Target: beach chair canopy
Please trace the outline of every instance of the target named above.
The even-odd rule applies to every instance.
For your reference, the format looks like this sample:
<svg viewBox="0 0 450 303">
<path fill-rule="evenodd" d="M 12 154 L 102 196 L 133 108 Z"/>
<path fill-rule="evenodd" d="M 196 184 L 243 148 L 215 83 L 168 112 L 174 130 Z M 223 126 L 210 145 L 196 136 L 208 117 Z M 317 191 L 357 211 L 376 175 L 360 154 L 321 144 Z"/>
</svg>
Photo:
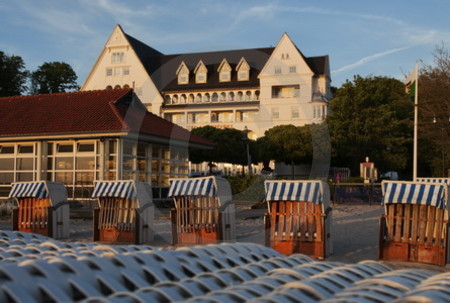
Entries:
<svg viewBox="0 0 450 303">
<path fill-rule="evenodd" d="M 276 201 L 302 201 L 311 202 L 317 204 L 323 204 L 328 207 L 329 203 L 329 192 L 327 184 L 320 180 L 297 180 L 293 181 L 285 180 L 267 180 L 265 183 L 265 201 L 269 202 Z"/>
<path fill-rule="evenodd" d="M 153 205 L 152 196 L 152 190 L 150 185 L 146 183 L 134 180 L 123 180 L 119 181 L 94 181 L 94 190 L 91 198 L 115 197 L 116 198 L 130 199 L 129 200 L 137 199 L 139 207 L 141 208 L 145 205 L 149 204 Z"/>
<path fill-rule="evenodd" d="M 170 187 L 168 197 L 171 198 L 186 196 L 189 197 L 189 196 L 218 197 L 221 205 L 225 205 L 225 203 L 231 201 L 231 189 L 229 184 L 227 180 L 223 178 L 219 177 L 211 176 L 206 177 L 195 178 L 175 179 L 170 179 Z"/>
<path fill-rule="evenodd" d="M 441 209 L 447 209 L 448 190 L 448 186 L 444 183 L 417 182 L 397 181 L 382 181 L 383 203 L 386 204 L 391 204 L 395 203 L 402 204 L 414 204 L 434 206 Z"/>
<path fill-rule="evenodd" d="M 444 183 L 448 185 L 450 185 L 450 178 L 416 178 L 416 182 L 421 182 L 438 183 Z"/>
<path fill-rule="evenodd" d="M 65 187 L 62 183 L 46 181 L 34 181 L 32 182 L 22 182 L 12 183 L 12 188 L 9 195 L 9 198 L 35 198 L 44 199 L 49 198 L 52 206 L 54 206 L 60 203 L 67 201 L 67 192 Z"/>
</svg>

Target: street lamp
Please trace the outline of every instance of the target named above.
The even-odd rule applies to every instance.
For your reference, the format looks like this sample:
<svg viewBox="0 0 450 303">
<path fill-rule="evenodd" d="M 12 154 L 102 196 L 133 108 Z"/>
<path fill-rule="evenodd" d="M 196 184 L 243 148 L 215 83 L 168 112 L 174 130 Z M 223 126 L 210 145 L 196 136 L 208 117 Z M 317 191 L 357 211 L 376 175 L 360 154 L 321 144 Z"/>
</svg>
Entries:
<svg viewBox="0 0 450 303">
<path fill-rule="evenodd" d="M 243 131 L 243 141 L 246 142 L 247 163 L 248 171 L 249 175 L 250 175 L 252 170 L 251 163 L 251 157 L 249 147 L 249 140 L 248 134 L 252 131 L 248 130 L 247 126 L 245 126 Z"/>
</svg>

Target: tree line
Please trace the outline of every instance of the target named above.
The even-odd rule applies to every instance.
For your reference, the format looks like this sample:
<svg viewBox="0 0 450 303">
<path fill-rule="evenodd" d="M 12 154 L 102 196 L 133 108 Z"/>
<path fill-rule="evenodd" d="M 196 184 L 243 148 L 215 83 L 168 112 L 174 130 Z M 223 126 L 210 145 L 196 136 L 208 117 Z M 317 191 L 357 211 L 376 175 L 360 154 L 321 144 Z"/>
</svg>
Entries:
<svg viewBox="0 0 450 303">
<path fill-rule="evenodd" d="M 308 125 L 299 127 L 292 125 L 281 125 L 268 130 L 263 137 L 253 140 L 246 139 L 244 133 L 236 129 L 219 129 L 209 126 L 194 129 L 191 131 L 216 143 L 215 149 L 207 151 L 190 150 L 190 160 L 194 163 L 208 161 L 211 168 L 216 161 L 243 165 L 247 165 L 247 143 L 250 150 L 252 163 L 263 163 L 267 171 L 269 161 L 274 160 L 292 164 L 302 164 L 309 163 L 322 152 L 323 159 L 329 157 L 332 166 L 351 168 L 353 175 L 359 175 L 359 163 L 364 161 L 366 156 L 375 163 L 380 172 L 397 171 L 405 180 L 412 176 L 413 116 L 414 105 L 405 91 L 404 83 L 396 79 L 382 76 L 372 76 L 362 77 L 356 74 L 352 80 L 347 80 L 340 88 L 333 88 L 334 95 L 329 105 L 330 113 L 320 125 Z M 422 66 L 419 76 L 419 169 L 418 176 L 447 176 L 449 168 L 450 102 L 450 54 L 444 45 L 438 45 L 433 52 L 434 61 L 430 64 Z M 26 94 L 54 93 L 78 90 L 77 77 L 71 66 L 63 62 L 45 62 L 33 72 L 26 70 L 24 61 L 20 56 L 10 55 L 0 51 L 0 96 L 8 96 Z M 326 136 L 316 134 L 328 130 Z"/>
<path fill-rule="evenodd" d="M 0 50 L 0 97 L 11 96 L 26 94 L 40 94 L 57 93 L 78 90 L 77 79 L 77 75 L 71 66 L 64 62 L 46 62 L 41 65 L 34 71 L 27 71 L 24 60 L 19 56 L 13 55 L 9 55 Z"/>
</svg>

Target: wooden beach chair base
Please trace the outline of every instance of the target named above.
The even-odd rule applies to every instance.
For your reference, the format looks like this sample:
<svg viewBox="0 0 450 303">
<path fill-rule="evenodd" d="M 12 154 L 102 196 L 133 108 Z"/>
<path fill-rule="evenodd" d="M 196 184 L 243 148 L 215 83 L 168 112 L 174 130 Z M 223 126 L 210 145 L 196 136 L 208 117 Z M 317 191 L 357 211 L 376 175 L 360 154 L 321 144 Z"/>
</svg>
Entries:
<svg viewBox="0 0 450 303">
<path fill-rule="evenodd" d="M 20 200 L 18 209 L 14 210 L 13 215 L 13 230 L 24 232 L 40 234 L 41 235 L 51 237 L 53 236 L 51 231 L 52 213 L 52 208 L 49 199 L 29 198 L 25 198 Z"/>
<path fill-rule="evenodd" d="M 271 202 L 270 212 L 265 215 L 265 245 L 270 247 L 281 253 L 286 254 L 302 253 L 311 257 L 320 259 L 324 259 L 326 255 L 326 242 L 330 235 L 326 233 L 325 219 L 330 209 L 323 213 L 322 210 L 322 205 L 315 204 L 310 202 L 296 201 L 279 201 L 275 202 Z"/>
<path fill-rule="evenodd" d="M 182 224 L 176 219 L 182 217 L 175 208 L 171 210 L 172 234 L 172 239 L 173 245 L 194 245 L 215 244 L 219 243 L 223 241 L 221 234 L 220 228 L 219 228 L 221 219 L 220 221 L 221 214 L 216 214 L 218 215 L 218 219 L 216 224 Z"/>
<path fill-rule="evenodd" d="M 110 229 L 101 229 L 99 232 L 99 241 L 104 243 L 115 244 L 124 243 L 135 244 L 136 242 L 136 233 L 133 231 L 121 231 L 116 228 L 112 228 Z"/>
<path fill-rule="evenodd" d="M 387 214 L 381 217 L 380 221 L 379 254 L 379 259 L 384 260 L 391 260 L 417 262 L 443 266 L 447 263 L 448 223 L 444 215 L 444 211 L 433 206 L 401 204 L 393 204 L 387 206 Z"/>
</svg>

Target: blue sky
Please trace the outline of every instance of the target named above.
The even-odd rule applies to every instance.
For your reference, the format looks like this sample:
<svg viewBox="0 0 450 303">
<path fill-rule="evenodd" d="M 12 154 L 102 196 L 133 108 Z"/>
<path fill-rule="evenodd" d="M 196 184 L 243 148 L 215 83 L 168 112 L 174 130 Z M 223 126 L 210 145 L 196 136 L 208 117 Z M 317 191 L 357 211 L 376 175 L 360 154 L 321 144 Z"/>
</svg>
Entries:
<svg viewBox="0 0 450 303">
<path fill-rule="evenodd" d="M 444 44 L 447 48 L 450 41 L 450 0 L 384 0 L 372 1 L 350 0 L 324 0 L 314 1 L 298 0 L 246 1 L 194 0 L 190 1 L 166 0 L 162 1 L 128 0 L 74 0 L 68 1 L 46 0 L 0 0 L 0 50 L 23 57 L 28 70 L 33 70 L 43 63 L 51 61 L 63 61 L 68 63 L 77 71 L 79 85 L 83 83 L 115 25 L 120 24 L 125 32 L 166 54 L 275 46 L 285 31 L 305 56 L 330 55 L 332 85 L 338 87 L 357 74 L 362 76 L 377 75 L 393 77 L 401 80 L 412 70 L 417 59 L 421 59 L 426 65 L 433 62 L 432 54 L 436 45 Z"/>
</svg>

